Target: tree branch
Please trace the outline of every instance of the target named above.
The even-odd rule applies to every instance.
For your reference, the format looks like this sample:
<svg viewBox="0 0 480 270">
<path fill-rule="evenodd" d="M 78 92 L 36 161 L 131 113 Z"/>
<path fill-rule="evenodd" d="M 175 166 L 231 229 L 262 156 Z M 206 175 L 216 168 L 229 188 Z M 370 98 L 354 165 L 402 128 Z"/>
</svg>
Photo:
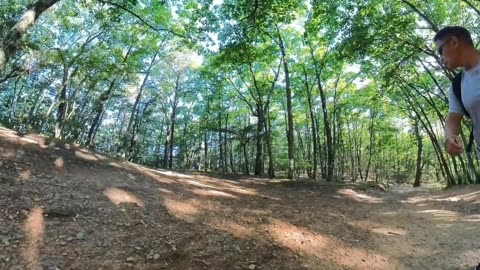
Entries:
<svg viewBox="0 0 480 270">
<path fill-rule="evenodd" d="M 130 14 L 141 22 L 149 28 L 153 30 L 158 33 L 167 32 L 179 37 L 185 38 L 185 36 L 174 31 L 170 29 L 163 28 L 159 28 L 154 26 L 145 20 L 137 14 L 131 10 L 124 6 L 110 1 L 103 0 L 99 0 L 99 2 L 104 4 L 111 5 L 120 9 Z"/>
</svg>

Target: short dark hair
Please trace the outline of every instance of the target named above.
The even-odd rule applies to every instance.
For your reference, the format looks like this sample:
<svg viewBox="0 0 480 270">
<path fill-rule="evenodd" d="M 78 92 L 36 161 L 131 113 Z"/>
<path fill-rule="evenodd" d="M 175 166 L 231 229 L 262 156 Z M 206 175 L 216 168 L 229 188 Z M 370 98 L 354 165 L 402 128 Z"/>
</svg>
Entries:
<svg viewBox="0 0 480 270">
<path fill-rule="evenodd" d="M 463 41 L 467 44 L 473 47 L 474 46 L 472 38 L 470 33 L 466 28 L 459 26 L 448 26 L 443 28 L 435 35 L 434 40 L 435 41 L 439 40 L 443 40 L 451 37 L 454 36 Z"/>
</svg>

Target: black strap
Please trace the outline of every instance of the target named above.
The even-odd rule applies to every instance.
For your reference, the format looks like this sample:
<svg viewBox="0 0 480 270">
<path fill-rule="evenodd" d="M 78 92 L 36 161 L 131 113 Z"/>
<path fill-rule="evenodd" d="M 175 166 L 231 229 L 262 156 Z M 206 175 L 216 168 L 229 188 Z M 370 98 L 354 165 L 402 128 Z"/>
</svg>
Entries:
<svg viewBox="0 0 480 270">
<path fill-rule="evenodd" d="M 466 117 L 471 118 L 470 114 L 469 114 L 464 105 L 463 102 L 462 98 L 461 85 L 462 73 L 464 72 L 459 72 L 454 78 L 452 81 L 452 89 L 454 94 L 458 100 L 462 107 L 464 113 Z M 470 129 L 469 140 L 467 144 L 466 151 L 468 153 L 472 152 L 473 144 L 474 140 L 473 131 L 473 125 Z"/>
<path fill-rule="evenodd" d="M 470 117 L 470 115 L 466 109 L 463 103 L 462 96 L 461 85 L 462 73 L 464 72 L 459 72 L 454 78 L 452 81 L 452 86 L 453 92 L 461 105 L 464 113 L 469 119 Z"/>
</svg>

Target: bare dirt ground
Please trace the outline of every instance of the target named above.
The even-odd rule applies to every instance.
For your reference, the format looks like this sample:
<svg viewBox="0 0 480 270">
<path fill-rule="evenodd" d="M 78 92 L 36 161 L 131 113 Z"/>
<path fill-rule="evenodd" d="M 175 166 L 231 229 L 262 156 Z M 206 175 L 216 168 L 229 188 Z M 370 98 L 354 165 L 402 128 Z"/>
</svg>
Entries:
<svg viewBox="0 0 480 270">
<path fill-rule="evenodd" d="M 427 188 L 415 189 L 399 185 L 387 192 L 368 184 L 271 182 L 261 179 L 227 177 L 228 179 L 207 175 L 156 170 L 109 158 L 66 144 L 48 145 L 46 140 L 39 136 L 20 136 L 6 129 L 0 129 L 0 269 L 153 269 L 357 269 L 468 269 L 480 261 L 480 189 L 476 185 L 440 191 Z"/>
</svg>

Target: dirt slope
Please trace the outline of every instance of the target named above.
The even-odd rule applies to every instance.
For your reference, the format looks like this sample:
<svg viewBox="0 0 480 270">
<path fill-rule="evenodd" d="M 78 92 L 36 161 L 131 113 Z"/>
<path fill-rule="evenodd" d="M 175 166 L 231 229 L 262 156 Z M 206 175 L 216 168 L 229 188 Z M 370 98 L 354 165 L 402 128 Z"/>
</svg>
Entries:
<svg viewBox="0 0 480 270">
<path fill-rule="evenodd" d="M 110 159 L 67 144 L 48 145 L 45 139 L 39 136 L 19 136 L 7 129 L 0 129 L 0 269 L 210 269 L 449 269 L 466 269 L 480 261 L 480 191 L 477 186 L 456 189 L 443 192 L 426 189 L 415 190 L 397 186 L 393 192 L 384 192 L 367 185 L 327 183 L 293 185 L 288 183 L 268 183 L 264 180 L 250 178 L 222 179 L 206 175 L 153 170 L 129 163 Z"/>
</svg>

